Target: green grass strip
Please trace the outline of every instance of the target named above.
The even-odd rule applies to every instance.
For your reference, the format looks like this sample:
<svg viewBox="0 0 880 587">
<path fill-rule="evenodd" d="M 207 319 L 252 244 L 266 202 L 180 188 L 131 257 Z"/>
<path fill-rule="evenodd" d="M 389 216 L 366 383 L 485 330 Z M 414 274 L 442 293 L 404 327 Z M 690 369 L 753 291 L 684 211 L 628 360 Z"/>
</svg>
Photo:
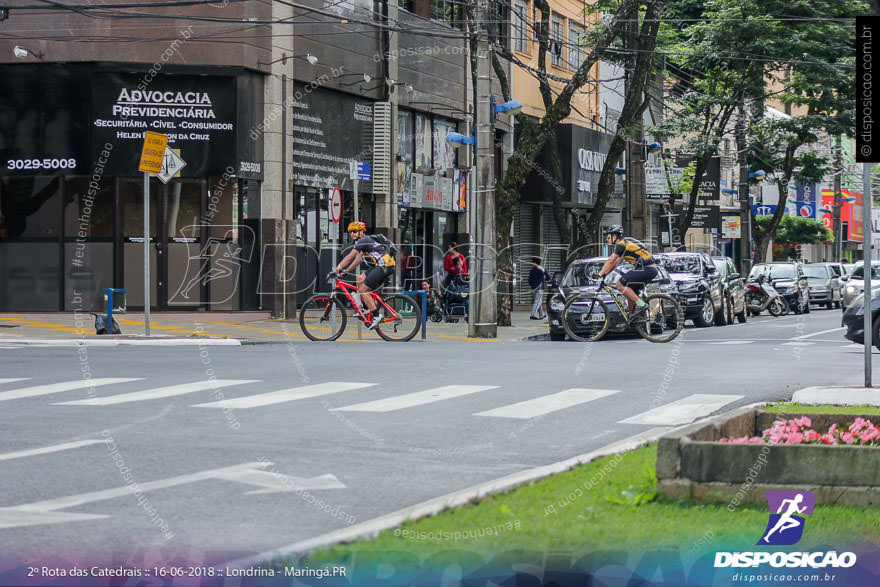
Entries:
<svg viewBox="0 0 880 587">
<path fill-rule="evenodd" d="M 307 563 L 313 566 L 369 560 L 392 564 L 397 560 L 425 560 L 453 551 L 469 551 L 487 560 L 495 553 L 517 549 L 567 552 L 575 555 L 609 549 L 625 549 L 630 552 L 667 547 L 679 550 L 687 564 L 703 556 L 714 556 L 715 550 L 753 550 L 768 521 L 768 507 L 740 506 L 729 512 L 727 503 L 702 504 L 658 498 L 655 474 L 656 443 L 634 451 L 601 458 L 568 471 L 517 488 L 507 493 L 488 496 L 474 503 L 445 510 L 437 515 L 404 524 L 371 540 L 355 542 L 315 553 Z M 819 505 L 808 521 L 804 535 L 797 548 L 803 550 L 830 544 L 839 551 L 848 545 L 880 544 L 877 527 L 878 510 L 871 513 L 859 508 Z"/>
<path fill-rule="evenodd" d="M 880 407 L 861 405 L 863 406 L 814 405 L 789 402 L 778 402 L 776 403 L 771 403 L 764 407 L 763 411 L 772 413 L 797 414 L 849 414 L 861 416 L 880 416 Z"/>
</svg>

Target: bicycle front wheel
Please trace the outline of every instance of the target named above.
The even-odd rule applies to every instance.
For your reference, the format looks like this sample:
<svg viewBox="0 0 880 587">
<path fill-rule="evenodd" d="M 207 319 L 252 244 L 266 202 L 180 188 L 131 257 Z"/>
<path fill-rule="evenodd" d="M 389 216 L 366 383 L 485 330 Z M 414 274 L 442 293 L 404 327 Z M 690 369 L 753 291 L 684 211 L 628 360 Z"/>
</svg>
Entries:
<svg viewBox="0 0 880 587">
<path fill-rule="evenodd" d="M 598 341 L 607 331 L 610 321 L 610 316 L 606 304 L 594 293 L 582 293 L 570 299 L 566 304 L 562 313 L 562 321 L 565 332 L 574 340 L 590 342 Z"/>
<path fill-rule="evenodd" d="M 684 324 L 684 315 L 679 303 L 669 295 L 663 294 L 653 294 L 646 297 L 645 300 L 649 307 L 644 315 L 644 319 L 637 322 L 635 326 L 638 333 L 648 341 L 658 343 L 669 342 L 678 336 Z"/>
<path fill-rule="evenodd" d="M 332 341 L 337 339 L 345 329 L 347 321 L 347 315 L 343 303 L 338 299 L 325 294 L 315 294 L 305 301 L 300 310 L 299 320 L 302 331 L 310 339 L 314 341 Z"/>
<path fill-rule="evenodd" d="M 382 322 L 377 326 L 376 331 L 380 337 L 387 341 L 409 341 L 416 335 L 421 324 L 421 308 L 412 297 L 404 294 L 392 294 L 384 297 L 384 312 L 385 316 Z"/>
</svg>

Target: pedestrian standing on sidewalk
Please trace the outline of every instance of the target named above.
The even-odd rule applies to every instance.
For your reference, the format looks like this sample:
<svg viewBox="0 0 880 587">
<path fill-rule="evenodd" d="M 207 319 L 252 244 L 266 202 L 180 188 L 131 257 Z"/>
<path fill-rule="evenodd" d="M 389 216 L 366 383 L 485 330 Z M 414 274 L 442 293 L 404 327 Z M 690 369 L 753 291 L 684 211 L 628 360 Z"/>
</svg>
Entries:
<svg viewBox="0 0 880 587">
<path fill-rule="evenodd" d="M 529 273 L 529 285 L 533 292 L 534 298 L 533 306 L 531 310 L 530 319 L 539 320 L 546 318 L 546 314 L 543 307 L 544 287 L 546 282 L 552 280 L 546 269 L 541 264 L 542 261 L 540 257 L 533 257 L 532 262 L 534 266 Z"/>
</svg>

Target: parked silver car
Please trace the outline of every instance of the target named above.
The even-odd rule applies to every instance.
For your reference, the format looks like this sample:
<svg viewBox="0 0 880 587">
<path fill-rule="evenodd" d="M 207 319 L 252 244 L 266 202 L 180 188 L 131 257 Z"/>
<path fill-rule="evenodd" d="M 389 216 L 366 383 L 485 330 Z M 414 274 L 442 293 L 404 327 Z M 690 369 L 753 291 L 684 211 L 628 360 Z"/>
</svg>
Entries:
<svg viewBox="0 0 880 587">
<path fill-rule="evenodd" d="M 844 310 L 855 298 L 862 294 L 864 287 L 864 271 L 863 262 L 858 262 L 852 269 L 848 275 L 844 278 L 845 284 L 843 297 L 841 302 L 841 306 Z M 876 280 L 880 285 L 880 261 L 872 261 L 871 266 L 871 275 L 872 283 Z"/>
<path fill-rule="evenodd" d="M 803 271 L 807 278 L 810 294 L 810 303 L 814 304 L 823 305 L 829 309 L 834 305 L 840 308 L 841 300 L 841 296 L 839 276 L 829 263 L 812 263 L 803 265 Z"/>
</svg>

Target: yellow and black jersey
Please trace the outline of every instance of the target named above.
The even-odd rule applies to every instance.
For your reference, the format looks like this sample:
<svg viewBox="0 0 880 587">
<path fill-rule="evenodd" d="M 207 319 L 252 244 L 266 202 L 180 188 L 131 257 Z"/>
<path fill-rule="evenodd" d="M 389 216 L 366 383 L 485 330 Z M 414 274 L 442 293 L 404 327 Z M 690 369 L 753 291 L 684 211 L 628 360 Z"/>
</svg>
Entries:
<svg viewBox="0 0 880 587">
<path fill-rule="evenodd" d="M 625 237 L 622 241 L 618 242 L 614 250 L 614 254 L 618 255 L 628 262 L 635 266 L 644 265 L 653 265 L 655 261 L 652 254 L 642 242 L 630 237 Z"/>
</svg>

